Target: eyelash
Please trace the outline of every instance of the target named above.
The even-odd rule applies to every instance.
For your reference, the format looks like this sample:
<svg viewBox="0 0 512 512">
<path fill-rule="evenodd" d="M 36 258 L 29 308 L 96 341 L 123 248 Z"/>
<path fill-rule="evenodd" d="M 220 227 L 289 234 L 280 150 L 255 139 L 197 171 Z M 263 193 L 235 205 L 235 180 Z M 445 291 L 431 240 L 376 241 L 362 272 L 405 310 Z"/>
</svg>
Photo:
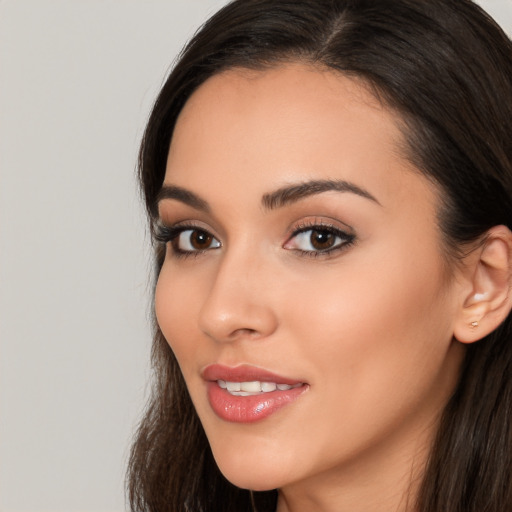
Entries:
<svg viewBox="0 0 512 512">
<path fill-rule="evenodd" d="M 191 224 L 168 227 L 170 226 L 158 225 L 155 232 L 155 241 L 165 244 L 171 243 L 172 253 L 176 258 L 196 257 L 201 255 L 208 251 L 222 246 L 221 242 L 216 239 L 208 230 L 196 225 Z M 291 234 L 283 246 L 284 247 L 300 235 L 309 231 L 313 232 L 326 233 L 340 239 L 342 241 L 335 246 L 322 250 L 307 250 L 296 248 L 289 248 L 300 255 L 314 258 L 323 257 L 328 257 L 334 253 L 344 250 L 353 245 L 356 239 L 355 235 L 346 232 L 332 225 L 319 222 L 312 222 L 299 225 Z M 185 250 L 181 249 L 174 243 L 182 233 L 187 231 L 204 233 L 212 237 L 213 240 L 217 240 L 218 246 L 209 248 L 202 250 Z"/>
<path fill-rule="evenodd" d="M 199 256 L 209 250 L 217 248 L 218 247 L 209 248 L 202 250 L 185 250 L 181 249 L 174 243 L 182 233 L 188 231 L 204 233 L 212 237 L 213 240 L 217 240 L 209 231 L 200 226 L 190 224 L 188 225 L 181 225 L 173 226 L 157 225 L 155 233 L 155 241 L 165 244 L 171 243 L 173 257 L 174 256 L 178 258 L 195 257 Z"/>
<path fill-rule="evenodd" d="M 295 239 L 301 234 L 311 231 L 312 232 L 327 233 L 335 237 L 340 239 L 340 243 L 330 248 L 323 250 L 306 250 L 295 248 L 290 248 L 293 250 L 300 254 L 300 255 L 315 258 L 324 257 L 328 257 L 335 253 L 346 249 L 355 243 L 356 239 L 355 235 L 344 231 L 330 224 L 315 221 L 310 223 L 309 222 L 302 224 L 295 229 L 285 243 L 285 246 Z"/>
</svg>

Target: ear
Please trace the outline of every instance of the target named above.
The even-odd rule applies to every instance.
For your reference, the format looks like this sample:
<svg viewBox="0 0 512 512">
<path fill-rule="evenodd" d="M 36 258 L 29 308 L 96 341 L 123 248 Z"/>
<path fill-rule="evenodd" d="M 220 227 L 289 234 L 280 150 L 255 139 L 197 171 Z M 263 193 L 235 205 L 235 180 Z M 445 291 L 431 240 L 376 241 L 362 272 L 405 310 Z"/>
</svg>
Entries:
<svg viewBox="0 0 512 512">
<path fill-rule="evenodd" d="M 512 232 L 505 226 L 495 226 L 487 232 L 481 244 L 465 258 L 463 273 L 463 281 L 461 302 L 454 328 L 454 338 L 463 343 L 471 343 L 481 339 L 493 331 L 506 319 L 512 308 L 511 292 L 512 284 Z"/>
</svg>

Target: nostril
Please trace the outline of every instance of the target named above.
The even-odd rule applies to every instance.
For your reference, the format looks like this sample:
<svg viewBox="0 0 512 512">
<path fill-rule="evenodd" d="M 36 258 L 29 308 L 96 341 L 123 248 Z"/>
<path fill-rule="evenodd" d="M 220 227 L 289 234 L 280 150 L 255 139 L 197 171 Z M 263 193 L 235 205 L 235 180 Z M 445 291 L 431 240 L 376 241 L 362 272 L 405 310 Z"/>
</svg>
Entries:
<svg viewBox="0 0 512 512">
<path fill-rule="evenodd" d="M 232 342 L 240 339 L 255 340 L 266 337 L 275 331 L 277 325 L 277 321 L 273 313 L 263 308 L 257 311 L 253 309 L 250 313 L 226 315 L 221 318 L 219 317 L 203 315 L 200 321 L 202 331 L 213 340 L 220 342 Z"/>
<path fill-rule="evenodd" d="M 261 336 L 261 335 L 257 330 L 249 328 L 239 328 L 241 329 L 237 329 L 230 335 L 233 337 L 243 337 L 243 336 L 247 337 L 256 338 Z"/>
</svg>

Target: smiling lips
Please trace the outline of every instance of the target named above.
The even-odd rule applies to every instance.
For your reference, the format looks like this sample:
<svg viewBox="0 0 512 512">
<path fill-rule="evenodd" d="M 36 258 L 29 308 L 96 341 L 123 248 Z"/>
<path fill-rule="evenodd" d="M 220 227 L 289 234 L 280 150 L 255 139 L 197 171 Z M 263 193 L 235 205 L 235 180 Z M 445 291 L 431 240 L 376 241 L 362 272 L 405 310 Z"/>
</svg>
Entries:
<svg viewBox="0 0 512 512">
<path fill-rule="evenodd" d="M 217 383 L 220 388 L 225 389 L 233 396 L 251 396 L 272 392 L 278 390 L 283 391 L 302 386 L 302 383 L 298 383 L 292 386 L 291 385 L 272 382 L 260 381 L 237 382 L 233 382 L 221 380 L 217 380 Z"/>
<path fill-rule="evenodd" d="M 233 368 L 215 364 L 206 367 L 202 373 L 203 378 L 207 381 L 208 399 L 211 406 L 216 415 L 224 420 L 232 422 L 249 423 L 261 420 L 268 417 L 278 410 L 296 400 L 309 387 L 306 383 L 280 376 L 258 368 L 246 365 L 238 366 Z"/>
</svg>

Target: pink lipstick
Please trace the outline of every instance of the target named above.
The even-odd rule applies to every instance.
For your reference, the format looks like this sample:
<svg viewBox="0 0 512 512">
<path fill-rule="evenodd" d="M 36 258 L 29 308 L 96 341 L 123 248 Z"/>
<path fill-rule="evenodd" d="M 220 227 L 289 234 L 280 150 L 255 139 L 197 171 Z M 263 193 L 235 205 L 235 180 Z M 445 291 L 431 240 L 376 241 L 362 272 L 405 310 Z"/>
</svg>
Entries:
<svg viewBox="0 0 512 512">
<path fill-rule="evenodd" d="M 203 379 L 207 381 L 208 400 L 213 410 L 217 416 L 224 420 L 232 422 L 249 423 L 265 419 L 281 408 L 293 402 L 308 389 L 308 385 L 304 382 L 278 375 L 263 369 L 248 365 L 229 367 L 217 364 L 206 366 L 202 373 Z"/>
</svg>

